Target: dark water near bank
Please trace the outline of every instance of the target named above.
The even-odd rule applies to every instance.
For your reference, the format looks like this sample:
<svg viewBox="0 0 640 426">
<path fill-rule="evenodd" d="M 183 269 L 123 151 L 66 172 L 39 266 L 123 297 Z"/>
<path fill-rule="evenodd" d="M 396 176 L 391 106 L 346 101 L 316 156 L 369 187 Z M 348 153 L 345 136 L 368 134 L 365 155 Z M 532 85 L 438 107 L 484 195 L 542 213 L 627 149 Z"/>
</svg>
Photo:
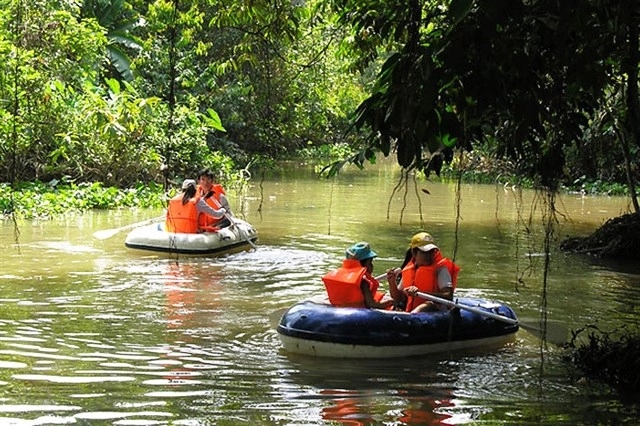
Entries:
<svg viewBox="0 0 640 426">
<path fill-rule="evenodd" d="M 102 242 L 91 237 L 93 231 L 118 227 L 160 215 L 159 211 L 96 212 L 47 222 L 27 221 L 18 223 L 19 237 L 10 222 L 0 225 L 0 424 L 33 425 L 74 424 L 101 425 L 276 425 L 589 424 L 636 424 L 638 405 L 627 403 L 601 385 L 582 381 L 579 374 L 561 361 L 562 351 L 522 329 L 513 344 L 495 351 L 387 360 L 330 360 L 290 355 L 282 351 L 274 326 L 281 311 L 296 302 L 324 291 L 319 277 L 339 264 L 345 248 L 359 240 L 368 240 L 380 256 L 375 263 L 375 274 L 400 263 L 412 234 L 424 228 L 434 236 L 445 253 L 462 265 L 458 294 L 502 301 L 510 305 L 522 319 L 537 319 L 545 295 L 548 317 L 573 329 L 590 323 L 608 329 L 624 324 L 637 328 L 640 272 L 634 265 L 609 265 L 558 252 L 554 242 L 546 294 L 543 287 L 541 207 L 533 193 L 524 191 L 522 201 L 510 186 L 464 185 L 461 192 L 461 213 L 456 237 L 455 185 L 423 181 L 391 197 L 400 175 L 396 168 L 386 163 L 365 171 L 349 170 L 333 181 L 319 181 L 304 167 L 253 181 L 248 192 L 240 195 L 228 190 L 237 214 L 251 222 L 259 231 L 258 249 L 214 258 L 163 257 L 124 249 L 125 231 Z M 607 219 L 627 211 L 626 199 L 588 196 L 565 195 L 557 202 L 561 215 L 555 238 L 588 234 Z"/>
</svg>

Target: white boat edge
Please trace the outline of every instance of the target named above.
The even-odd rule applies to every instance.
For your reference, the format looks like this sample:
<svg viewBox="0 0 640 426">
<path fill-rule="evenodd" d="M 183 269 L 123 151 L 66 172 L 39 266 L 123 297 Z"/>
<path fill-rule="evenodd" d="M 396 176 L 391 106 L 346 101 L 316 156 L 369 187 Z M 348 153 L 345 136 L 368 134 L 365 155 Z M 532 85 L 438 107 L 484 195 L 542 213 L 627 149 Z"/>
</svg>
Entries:
<svg viewBox="0 0 640 426">
<path fill-rule="evenodd" d="M 252 244 L 258 239 L 257 232 L 249 223 L 234 217 L 235 224 L 229 227 L 223 228 L 215 232 L 194 234 L 170 233 L 159 229 L 159 224 L 152 224 L 134 229 L 128 234 L 125 240 L 125 246 L 130 249 L 154 252 L 177 253 L 198 255 L 215 254 L 243 248 Z"/>
<path fill-rule="evenodd" d="M 471 350 L 489 349 L 504 346 L 515 341 L 516 332 L 509 334 L 478 339 L 474 339 L 416 345 L 388 346 L 358 345 L 344 344 L 303 339 L 279 334 L 283 349 L 287 352 L 297 354 L 333 358 L 392 358 L 405 357 Z"/>
</svg>

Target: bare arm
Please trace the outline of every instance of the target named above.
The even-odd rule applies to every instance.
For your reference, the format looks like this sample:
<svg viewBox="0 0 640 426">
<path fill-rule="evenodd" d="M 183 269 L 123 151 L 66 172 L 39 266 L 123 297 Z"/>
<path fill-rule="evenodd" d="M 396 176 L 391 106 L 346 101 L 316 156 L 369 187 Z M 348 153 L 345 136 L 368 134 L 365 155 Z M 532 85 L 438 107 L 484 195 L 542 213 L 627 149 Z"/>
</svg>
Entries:
<svg viewBox="0 0 640 426">
<path fill-rule="evenodd" d="M 398 286 L 398 278 L 401 272 L 399 268 L 395 269 L 391 269 L 387 270 L 387 279 L 389 286 L 389 293 L 392 298 L 396 303 L 400 303 L 406 301 L 406 297 L 405 293 L 400 290 Z"/>
<path fill-rule="evenodd" d="M 428 292 L 428 294 L 442 298 L 450 300 L 453 298 L 453 291 L 452 287 L 441 288 L 438 292 Z M 403 290 L 406 295 L 413 296 L 420 291 L 416 286 L 411 286 Z"/>
<path fill-rule="evenodd" d="M 370 290 L 368 283 L 364 279 L 361 283 L 360 288 L 364 295 L 365 303 L 366 308 L 385 309 L 393 304 L 394 300 L 389 300 L 383 303 L 376 302 Z"/>
</svg>

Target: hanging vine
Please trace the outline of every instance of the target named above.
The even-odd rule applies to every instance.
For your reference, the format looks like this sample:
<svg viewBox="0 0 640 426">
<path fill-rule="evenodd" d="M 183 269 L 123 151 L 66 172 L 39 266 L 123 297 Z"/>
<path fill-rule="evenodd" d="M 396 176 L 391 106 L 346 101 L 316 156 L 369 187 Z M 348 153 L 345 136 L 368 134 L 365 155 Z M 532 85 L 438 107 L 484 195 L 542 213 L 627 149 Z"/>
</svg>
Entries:
<svg viewBox="0 0 640 426">
<path fill-rule="evenodd" d="M 415 174 L 412 170 L 403 167 L 401 174 L 397 183 L 393 190 L 388 202 L 387 209 L 387 220 L 390 220 L 390 213 L 394 200 L 394 196 L 404 188 L 404 191 L 402 195 L 403 203 L 400 213 L 399 223 L 402 227 L 402 223 L 405 211 L 407 207 L 407 201 L 409 185 L 409 177 L 411 176 L 416 197 L 418 203 L 418 207 L 420 218 L 420 225 L 423 229 L 425 227 L 425 223 L 422 210 L 422 203 Z"/>
<path fill-rule="evenodd" d="M 176 86 L 177 70 L 177 58 L 176 43 L 178 15 L 178 0 L 172 1 L 172 10 L 171 21 L 168 28 L 169 54 L 169 73 L 168 102 L 169 114 L 167 126 L 167 143 L 164 150 L 165 164 L 163 168 L 164 180 L 164 189 L 166 192 L 169 188 L 169 179 L 172 154 L 171 150 L 173 146 L 175 133 Z"/>
<path fill-rule="evenodd" d="M 13 24 L 14 45 L 14 61 L 12 74 L 13 88 L 12 117 L 10 144 L 10 169 L 9 174 L 10 178 L 9 201 L 9 205 L 10 219 L 13 225 L 13 235 L 16 246 L 19 251 L 19 246 L 20 230 L 17 221 L 15 209 L 14 188 L 16 180 L 16 170 L 17 164 L 16 151 L 18 143 L 18 121 L 20 120 L 21 112 L 19 103 L 20 101 L 19 93 L 21 92 L 20 87 L 20 71 L 21 65 L 20 60 L 21 56 L 20 47 L 20 41 L 23 40 L 22 34 L 23 24 L 23 16 L 22 1 L 16 2 L 15 17 Z"/>
<path fill-rule="evenodd" d="M 327 235 L 331 235 L 331 212 L 333 201 L 333 197 L 335 182 L 335 178 L 332 178 L 331 184 L 330 188 L 331 188 L 329 196 L 329 202 L 327 215 L 328 225 Z"/>
<path fill-rule="evenodd" d="M 456 172 L 457 172 L 456 184 L 455 205 L 454 207 L 455 211 L 455 220 L 454 243 L 451 259 L 453 261 L 455 261 L 459 244 L 459 230 L 461 217 L 462 191 L 462 181 L 465 168 L 465 164 L 464 162 L 465 158 L 463 150 L 459 150 L 459 159 Z"/>
</svg>

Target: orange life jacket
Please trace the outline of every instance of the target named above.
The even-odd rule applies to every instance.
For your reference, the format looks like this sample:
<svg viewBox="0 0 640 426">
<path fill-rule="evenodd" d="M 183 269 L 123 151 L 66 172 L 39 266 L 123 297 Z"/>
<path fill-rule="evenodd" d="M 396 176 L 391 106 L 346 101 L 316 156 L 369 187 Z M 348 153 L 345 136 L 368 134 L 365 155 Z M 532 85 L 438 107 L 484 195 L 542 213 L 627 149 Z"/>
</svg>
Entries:
<svg viewBox="0 0 640 426">
<path fill-rule="evenodd" d="M 214 231 L 218 229 L 218 224 L 224 220 L 225 220 L 225 215 L 217 219 L 207 214 L 201 214 L 198 219 L 198 225 L 201 230 L 210 231 Z M 222 208 L 218 200 L 216 200 L 215 196 L 208 197 L 210 198 L 205 198 L 205 202 L 212 208 L 217 210 Z"/>
<path fill-rule="evenodd" d="M 226 194 L 222 185 L 218 184 L 213 184 L 212 187 L 212 189 L 217 200 L 219 201 L 220 195 L 226 195 Z"/>
<path fill-rule="evenodd" d="M 201 214 L 198 221 L 199 229 L 203 231 L 216 231 L 220 228 L 217 226 L 227 218 L 223 217 L 217 219 L 205 214 Z M 213 184 L 210 190 L 214 195 L 204 199 L 207 204 L 214 209 L 220 209 L 222 206 L 220 200 L 221 194 L 226 194 L 221 184 Z M 207 195 L 201 185 L 198 185 L 196 189 L 196 193 L 203 197 Z"/>
<path fill-rule="evenodd" d="M 218 203 L 220 203 L 220 196 L 222 195 L 226 195 L 226 193 L 222 185 L 218 184 L 213 184 L 211 187 L 210 191 L 213 192 L 213 196 Z M 196 189 L 196 193 L 203 197 L 207 195 L 201 185 L 198 185 Z"/>
<path fill-rule="evenodd" d="M 364 280 L 369 284 L 370 291 L 373 297 L 376 302 L 380 302 L 382 299 L 385 293 L 383 292 L 379 292 L 378 289 L 380 285 L 379 281 L 368 272 L 366 271 L 364 276 Z"/>
<path fill-rule="evenodd" d="M 196 207 L 199 197 L 192 197 L 186 204 L 182 204 L 183 193 L 179 193 L 169 201 L 166 219 L 166 225 L 165 227 L 168 232 L 181 233 L 198 233 L 198 216 L 199 214 Z"/>
<path fill-rule="evenodd" d="M 437 251 L 433 264 L 416 267 L 413 259 L 402 269 L 402 285 L 403 289 L 412 286 L 416 286 L 420 292 L 429 293 L 437 293 L 441 291 L 438 285 L 437 273 L 441 268 L 446 267 L 451 275 L 453 290 L 457 285 L 457 279 L 460 267 L 449 259 L 442 257 L 441 252 Z M 405 311 L 411 312 L 415 307 L 425 302 L 427 300 L 416 296 L 414 297 L 409 297 L 407 303 Z"/>
<path fill-rule="evenodd" d="M 330 301 L 334 306 L 347 307 L 366 307 L 364 295 L 361 288 L 362 281 L 366 282 L 375 301 L 380 302 L 383 298 L 385 293 L 377 291 L 379 287 L 379 282 L 362 266 L 358 260 L 352 259 L 345 259 L 341 268 L 330 272 L 322 278 Z"/>
</svg>

